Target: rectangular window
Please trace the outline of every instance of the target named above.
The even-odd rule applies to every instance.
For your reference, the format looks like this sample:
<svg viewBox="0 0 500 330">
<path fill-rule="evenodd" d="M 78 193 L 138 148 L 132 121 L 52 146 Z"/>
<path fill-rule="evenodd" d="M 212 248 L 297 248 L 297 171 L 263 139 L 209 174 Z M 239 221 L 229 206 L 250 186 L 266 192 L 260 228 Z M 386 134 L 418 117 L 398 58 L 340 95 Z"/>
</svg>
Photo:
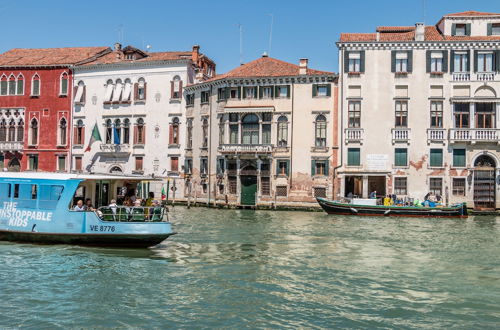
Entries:
<svg viewBox="0 0 500 330">
<path fill-rule="evenodd" d="M 395 166 L 404 167 L 408 165 L 408 153 L 407 148 L 396 148 L 395 151 Z"/>
<path fill-rule="evenodd" d="M 498 35 L 496 36 L 500 35 L 500 23 L 492 23 L 491 26 L 491 35 Z"/>
<path fill-rule="evenodd" d="M 135 157 L 135 170 L 138 171 L 142 171 L 143 169 L 143 158 L 142 156 L 139 156 Z"/>
<path fill-rule="evenodd" d="M 477 71 L 480 72 L 493 72 L 493 63 L 494 59 L 493 52 L 481 52 L 477 53 Z"/>
<path fill-rule="evenodd" d="M 238 136 L 239 126 L 237 125 L 231 125 L 229 126 L 230 130 L 230 144 L 238 144 Z"/>
<path fill-rule="evenodd" d="M 170 157 L 170 170 L 174 172 L 176 172 L 179 170 L 178 163 L 178 159 L 179 161 L 178 157 Z"/>
<path fill-rule="evenodd" d="M 495 103 L 475 103 L 475 128 L 496 128 L 495 111 Z"/>
<path fill-rule="evenodd" d="M 194 94 L 187 94 L 186 97 L 186 106 L 193 106 L 194 104 L 194 98 L 195 100 Z"/>
<path fill-rule="evenodd" d="M 408 105 L 407 101 L 396 101 L 395 104 L 395 127 L 407 127 L 408 109 Z"/>
<path fill-rule="evenodd" d="M 361 102 L 359 101 L 349 101 L 348 108 L 348 126 L 351 128 L 359 128 L 360 126 L 360 119 L 361 113 L 360 106 Z"/>
<path fill-rule="evenodd" d="M 230 99 L 239 99 L 240 97 L 240 88 L 236 87 L 234 87 L 230 89 L 229 95 Z"/>
<path fill-rule="evenodd" d="M 10 201 L 11 195 L 11 184 L 7 183 L 0 183 L 0 202 L 5 202 Z"/>
<path fill-rule="evenodd" d="M 68 93 L 68 79 L 64 77 L 61 80 L 61 95 L 67 95 Z"/>
<path fill-rule="evenodd" d="M 66 171 L 66 156 L 58 156 L 58 171 Z"/>
<path fill-rule="evenodd" d="M 186 158 L 185 161 L 184 172 L 187 174 L 192 174 L 192 159 L 190 158 Z"/>
<path fill-rule="evenodd" d="M 443 71 L 443 52 L 439 51 L 435 51 L 437 52 L 431 52 L 431 64 L 430 62 L 431 68 L 431 72 L 438 73 L 444 72 Z"/>
<path fill-rule="evenodd" d="M 454 119 L 455 124 L 455 128 L 469 128 L 470 122 L 470 104 L 468 103 L 453 103 Z"/>
<path fill-rule="evenodd" d="M 244 98 L 247 99 L 255 99 L 257 96 L 257 87 L 244 87 Z"/>
<path fill-rule="evenodd" d="M 407 73 L 408 71 L 408 54 L 405 50 L 405 52 L 396 52 L 395 59 L 395 72 L 403 73 Z"/>
<path fill-rule="evenodd" d="M 324 187 L 314 187 L 313 190 L 314 197 L 326 198 L 326 188 Z"/>
<path fill-rule="evenodd" d="M 313 160 L 313 169 L 314 167 L 313 175 L 323 176 L 327 176 L 328 174 L 328 161 L 326 160 Z"/>
<path fill-rule="evenodd" d="M 394 193 L 397 195 L 407 195 L 407 178 L 405 177 L 396 177 L 394 180 Z"/>
<path fill-rule="evenodd" d="M 8 84 L 7 80 L 2 80 L 0 83 L 0 95 L 7 95 L 8 91 Z"/>
<path fill-rule="evenodd" d="M 429 183 L 429 192 L 430 192 L 436 196 L 442 196 L 442 178 L 430 178 Z"/>
<path fill-rule="evenodd" d="M 208 173 L 208 159 L 206 158 L 200 158 L 200 174 L 203 175 L 207 175 Z"/>
<path fill-rule="evenodd" d="M 360 166 L 360 148 L 348 148 L 348 152 L 347 163 L 348 166 Z"/>
<path fill-rule="evenodd" d="M 228 177 L 229 189 L 229 194 L 236 194 L 237 192 L 237 177 L 235 176 L 230 176 Z"/>
<path fill-rule="evenodd" d="M 452 181 L 452 195 L 455 196 L 465 196 L 466 194 L 466 179 L 464 178 L 453 178 Z"/>
<path fill-rule="evenodd" d="M 466 36 L 467 29 L 466 28 L 466 24 L 454 24 L 455 32 L 451 34 L 457 36 Z"/>
<path fill-rule="evenodd" d="M 273 97 L 273 93 L 272 92 L 273 88 L 270 86 L 265 86 L 260 88 L 261 92 L 261 98 L 266 99 L 271 99 Z"/>
<path fill-rule="evenodd" d="M 276 86 L 276 97 L 281 98 L 285 98 L 290 97 L 290 89 L 288 85 L 284 85 L 280 86 Z"/>
<path fill-rule="evenodd" d="M 279 185 L 281 186 L 276 186 L 276 196 L 279 197 L 286 197 L 287 195 L 287 186 L 285 185 Z"/>
<path fill-rule="evenodd" d="M 430 149 L 430 166 L 433 167 L 442 167 L 443 165 L 443 149 Z"/>
<path fill-rule="evenodd" d="M 209 103 L 209 91 L 202 91 L 201 94 L 201 104 L 205 104 Z"/>
<path fill-rule="evenodd" d="M 453 167 L 465 167 L 466 165 L 466 150 L 464 149 L 453 149 Z"/>
<path fill-rule="evenodd" d="M 217 174 L 219 174 L 220 175 L 225 173 L 225 158 L 218 158 L 217 161 Z"/>
<path fill-rule="evenodd" d="M 38 170 L 38 155 L 28 155 L 28 169 L 34 171 Z"/>
<path fill-rule="evenodd" d="M 289 174 L 289 160 L 277 160 L 277 175 L 282 176 L 288 176 Z"/>
<path fill-rule="evenodd" d="M 331 86 L 329 85 L 323 84 L 325 85 L 320 85 L 314 84 L 313 86 L 312 84 L 313 95 L 311 96 L 316 97 L 326 97 L 331 95 Z"/>
<path fill-rule="evenodd" d="M 261 195 L 265 196 L 269 196 L 270 194 L 270 177 L 261 177 Z"/>
<path fill-rule="evenodd" d="M 222 101 L 226 99 L 226 88 L 218 88 L 217 99 L 218 101 Z"/>
<path fill-rule="evenodd" d="M 262 124 L 262 144 L 271 144 L 271 124 Z"/>
<path fill-rule="evenodd" d="M 443 126 L 443 102 L 441 101 L 431 101 L 430 108 L 431 120 L 430 127 L 433 128 L 442 128 Z"/>
<path fill-rule="evenodd" d="M 350 73 L 357 72 L 361 72 L 361 54 L 358 52 L 349 52 L 348 57 L 348 72 L 352 72 Z"/>
<path fill-rule="evenodd" d="M 454 72 L 467 72 L 468 70 L 468 61 L 469 61 L 467 52 L 455 52 L 453 62 L 454 60 L 454 69 L 453 67 Z"/>
<path fill-rule="evenodd" d="M 82 157 L 80 156 L 76 156 L 75 159 L 75 170 L 78 171 L 82 171 Z"/>
</svg>

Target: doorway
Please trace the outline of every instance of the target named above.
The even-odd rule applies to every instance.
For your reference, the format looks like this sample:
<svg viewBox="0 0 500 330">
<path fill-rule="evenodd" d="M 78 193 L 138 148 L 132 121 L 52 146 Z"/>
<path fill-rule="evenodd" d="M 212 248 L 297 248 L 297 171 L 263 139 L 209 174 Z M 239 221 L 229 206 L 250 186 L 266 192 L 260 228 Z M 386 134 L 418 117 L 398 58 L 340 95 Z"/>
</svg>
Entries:
<svg viewBox="0 0 500 330">
<path fill-rule="evenodd" d="M 496 206 L 495 200 L 496 180 L 495 170 L 496 164 L 492 157 L 485 155 L 481 155 L 476 160 L 474 164 L 474 193 L 473 197 L 474 203 L 474 209 L 479 210 L 494 210 Z"/>
<path fill-rule="evenodd" d="M 350 197 L 348 198 L 356 197 L 354 198 L 361 197 L 363 193 L 363 177 L 361 176 L 346 176 L 345 179 L 345 196 L 343 197 Z"/>
<path fill-rule="evenodd" d="M 18 158 L 12 158 L 8 164 L 8 171 L 13 172 L 19 172 L 20 170 L 20 163 Z"/>
<path fill-rule="evenodd" d="M 384 176 L 369 176 L 368 179 L 368 195 L 372 192 L 376 191 L 376 194 L 377 198 L 384 197 L 386 196 L 386 177 Z"/>
<path fill-rule="evenodd" d="M 241 184 L 241 205 L 255 205 L 256 203 L 257 181 L 257 176 L 249 175 L 242 175 L 244 176 L 240 176 Z"/>
<path fill-rule="evenodd" d="M 100 182 L 96 182 L 95 191 L 95 202 L 94 207 L 97 208 L 101 206 L 105 206 L 109 205 L 109 184 L 108 182 L 98 181 Z"/>
</svg>

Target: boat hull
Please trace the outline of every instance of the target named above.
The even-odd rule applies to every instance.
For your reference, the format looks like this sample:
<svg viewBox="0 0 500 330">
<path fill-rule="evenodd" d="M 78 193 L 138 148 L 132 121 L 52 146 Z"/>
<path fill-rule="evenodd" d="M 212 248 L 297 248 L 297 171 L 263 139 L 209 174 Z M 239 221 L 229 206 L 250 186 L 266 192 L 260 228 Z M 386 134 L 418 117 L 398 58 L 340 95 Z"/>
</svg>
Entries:
<svg viewBox="0 0 500 330">
<path fill-rule="evenodd" d="M 316 198 L 321 207 L 329 214 L 367 216 L 390 216 L 413 217 L 468 217 L 467 210 L 465 203 L 457 207 L 440 208 L 422 207 L 408 207 L 386 206 L 354 205 L 329 201 L 321 198 Z"/>
<path fill-rule="evenodd" d="M 58 233 L 42 233 L 18 231 L 8 231 L 2 230 L 0 233 L 0 240 L 18 242 L 26 242 L 42 244 L 66 244 L 92 246 L 118 247 L 135 248 L 142 248 L 154 246 L 160 243 L 175 233 L 155 234 L 74 234 L 66 233 L 62 234 Z"/>
</svg>

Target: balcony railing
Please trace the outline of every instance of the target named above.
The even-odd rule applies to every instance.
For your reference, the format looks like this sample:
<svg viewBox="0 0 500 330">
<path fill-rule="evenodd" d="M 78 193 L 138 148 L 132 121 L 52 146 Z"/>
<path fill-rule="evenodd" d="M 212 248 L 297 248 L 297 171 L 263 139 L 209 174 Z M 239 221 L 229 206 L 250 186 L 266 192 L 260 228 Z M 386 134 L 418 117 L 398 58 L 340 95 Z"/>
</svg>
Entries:
<svg viewBox="0 0 500 330">
<path fill-rule="evenodd" d="M 129 144 L 101 144 L 100 148 L 102 152 L 111 152 L 109 153 L 122 152 L 129 153 L 131 148 Z"/>
<path fill-rule="evenodd" d="M 476 74 L 476 79 L 479 81 L 495 81 L 496 79 L 496 73 L 492 72 L 482 72 Z"/>
<path fill-rule="evenodd" d="M 21 141 L 12 141 L 8 142 L 6 141 L 4 142 L 0 142 L 0 151 L 21 151 L 23 148 L 23 142 Z"/>
<path fill-rule="evenodd" d="M 452 81 L 459 81 L 457 82 L 469 81 L 473 80 L 474 81 L 497 81 L 499 76 L 499 75 L 494 72 L 479 72 L 474 74 L 466 73 L 452 73 Z"/>
<path fill-rule="evenodd" d="M 364 130 L 361 128 L 346 128 L 345 131 L 346 143 L 361 143 L 363 140 Z"/>
<path fill-rule="evenodd" d="M 392 139 L 393 143 L 396 142 L 408 142 L 410 139 L 410 129 L 408 128 L 394 128 L 396 129 L 392 129 Z"/>
<path fill-rule="evenodd" d="M 450 129 L 450 142 L 473 142 L 471 143 L 479 142 L 493 142 L 498 143 L 500 135 L 499 133 L 500 129 L 493 128 L 489 129 L 460 128 L 456 128 L 454 129 Z"/>
<path fill-rule="evenodd" d="M 443 142 L 446 138 L 446 130 L 444 129 L 427 129 L 427 139 L 430 143 L 430 141 L 437 142 Z"/>
<path fill-rule="evenodd" d="M 219 146 L 218 151 L 222 153 L 234 153 L 238 154 L 243 153 L 272 153 L 273 147 L 271 144 L 259 144 L 255 145 L 245 144 L 224 144 Z"/>
<path fill-rule="evenodd" d="M 470 73 L 452 73 L 452 80 L 455 81 L 470 81 Z"/>
</svg>

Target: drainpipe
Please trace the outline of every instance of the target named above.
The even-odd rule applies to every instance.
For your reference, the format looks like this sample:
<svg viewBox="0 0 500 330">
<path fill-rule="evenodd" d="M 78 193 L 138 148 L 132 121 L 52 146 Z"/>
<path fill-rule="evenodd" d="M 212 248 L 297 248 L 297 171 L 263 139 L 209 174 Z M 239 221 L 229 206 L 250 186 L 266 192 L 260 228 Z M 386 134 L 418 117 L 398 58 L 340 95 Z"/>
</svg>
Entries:
<svg viewBox="0 0 500 330">
<path fill-rule="evenodd" d="M 74 96 L 75 98 L 74 91 L 74 74 L 75 74 L 74 70 L 70 67 L 69 69 L 71 76 L 71 88 L 70 109 L 70 118 L 68 127 L 67 134 L 69 133 L 70 137 L 69 138 L 69 145 L 68 149 L 69 149 L 68 153 L 69 159 L 69 167 L 66 172 L 71 173 L 72 171 L 73 158 L 72 155 L 72 147 L 74 142 L 73 139 L 74 133 L 73 135 L 74 126 L 73 128 L 74 104 Z"/>
<path fill-rule="evenodd" d="M 210 86 L 209 105 L 209 119 L 208 136 L 208 151 L 207 164 L 208 180 L 208 184 L 207 188 L 208 194 L 207 206 L 210 207 L 211 191 L 211 161 L 212 157 L 211 153 L 212 149 L 211 147 L 212 129 L 212 102 L 213 104 L 212 96 L 213 86 Z"/>
<path fill-rule="evenodd" d="M 344 64 L 344 56 L 345 50 L 342 48 L 339 60 L 339 66 L 340 72 L 339 76 L 341 84 L 339 85 L 340 91 L 339 95 L 340 103 L 337 99 L 337 105 L 341 104 L 337 109 L 337 115 L 340 111 L 340 139 L 339 143 L 340 161 L 337 166 L 334 167 L 333 178 L 333 187 L 335 190 L 335 182 L 337 174 L 337 170 L 342 167 L 343 161 L 344 148 L 343 143 L 343 106 L 344 102 L 343 97 L 343 87 L 344 83 L 343 81 L 344 67 L 343 62 Z"/>
<path fill-rule="evenodd" d="M 294 123 L 293 116 L 294 118 L 294 95 L 295 91 L 294 86 L 294 82 L 293 80 L 291 86 L 291 90 L 290 92 L 292 93 L 291 98 L 291 130 L 291 134 L 290 153 L 291 157 L 289 173 L 290 173 L 289 179 L 290 191 L 293 183 L 293 145 L 294 137 L 293 133 Z M 271 172 L 272 174 L 272 168 L 271 170 L 270 168 Z"/>
</svg>

